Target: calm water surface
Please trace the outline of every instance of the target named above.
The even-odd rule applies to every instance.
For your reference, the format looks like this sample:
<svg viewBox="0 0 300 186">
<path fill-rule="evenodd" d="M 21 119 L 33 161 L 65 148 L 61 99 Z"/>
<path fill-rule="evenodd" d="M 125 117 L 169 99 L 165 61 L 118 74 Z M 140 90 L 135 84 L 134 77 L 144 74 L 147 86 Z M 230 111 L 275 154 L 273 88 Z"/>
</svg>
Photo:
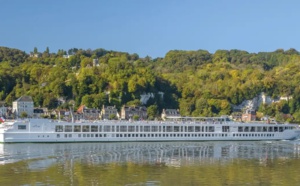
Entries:
<svg viewBox="0 0 300 186">
<path fill-rule="evenodd" d="M 197 186 L 202 185 L 216 186 L 233 185 L 258 185 L 263 186 L 272 185 L 295 186 L 300 185 L 300 141 L 278 141 L 274 142 L 154 142 L 148 143 L 144 142 L 126 143 L 64 143 L 42 144 L 21 143 L 11 144 L 0 144 L 0 185 L 95 185 L 116 186 L 120 185 L 133 186 L 145 185 L 150 186 L 163 185 L 161 186 L 193 185 Z"/>
</svg>

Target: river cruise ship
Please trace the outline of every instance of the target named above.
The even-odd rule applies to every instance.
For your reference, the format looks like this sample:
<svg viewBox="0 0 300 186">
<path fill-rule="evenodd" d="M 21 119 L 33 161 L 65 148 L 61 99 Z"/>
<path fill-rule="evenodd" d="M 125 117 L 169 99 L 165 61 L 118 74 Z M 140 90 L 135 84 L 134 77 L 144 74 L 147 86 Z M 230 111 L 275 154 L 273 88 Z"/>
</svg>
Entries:
<svg viewBox="0 0 300 186">
<path fill-rule="evenodd" d="M 212 117 L 208 118 L 202 117 L 193 118 L 189 117 L 178 117 L 171 120 L 163 121 L 116 121 L 112 120 L 87 122 L 75 122 L 57 121 L 45 119 L 34 119 L 18 120 L 14 122 L 0 124 L 0 142 L 4 143 L 9 142 L 86 142 L 139 141 L 222 141 L 226 140 L 230 141 L 249 140 L 292 140 L 297 138 L 300 134 L 300 129 L 298 125 L 292 124 L 283 124 L 249 123 L 235 122 L 231 121 L 226 117 Z"/>
</svg>

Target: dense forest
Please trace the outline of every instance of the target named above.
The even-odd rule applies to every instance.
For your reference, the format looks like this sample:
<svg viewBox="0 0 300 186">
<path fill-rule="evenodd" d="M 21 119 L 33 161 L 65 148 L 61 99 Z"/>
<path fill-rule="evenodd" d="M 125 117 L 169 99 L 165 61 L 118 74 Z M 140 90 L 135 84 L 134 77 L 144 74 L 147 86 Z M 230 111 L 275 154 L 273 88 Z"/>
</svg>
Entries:
<svg viewBox="0 0 300 186">
<path fill-rule="evenodd" d="M 74 48 L 67 50 L 59 50 L 55 53 L 51 53 L 48 47 L 40 53 L 36 47 L 29 55 L 21 50 L 4 47 L 0 47 L 0 100 L 4 100 L 10 106 L 14 100 L 23 95 L 32 95 L 35 107 L 45 107 L 52 109 L 59 107 L 68 109 L 71 104 L 77 107 L 82 104 L 92 108 L 102 108 L 102 105 L 115 105 L 119 109 L 124 105 L 144 105 L 151 109 L 150 117 L 154 118 L 163 108 L 178 108 L 182 116 L 207 116 L 228 115 L 233 112 L 232 106 L 253 98 L 262 92 L 274 98 L 281 96 L 291 96 L 292 100 L 276 102 L 270 105 L 261 105 L 258 111 L 266 115 L 275 117 L 280 120 L 287 120 L 283 116 L 289 114 L 294 117 L 287 119 L 291 121 L 300 121 L 300 53 L 294 49 L 285 50 L 279 49 L 273 52 L 250 53 L 246 51 L 236 50 L 219 50 L 212 54 L 205 50 L 191 51 L 172 50 L 167 53 L 164 58 L 153 58 L 149 57 L 141 58 L 136 54 L 130 54 L 125 52 L 109 51 L 104 49 L 86 50 Z M 145 104 L 140 101 L 141 95 L 149 93 L 153 95 Z M 59 104 L 61 99 L 67 100 L 65 104 Z M 98 63 L 94 64 L 96 59 Z"/>
</svg>

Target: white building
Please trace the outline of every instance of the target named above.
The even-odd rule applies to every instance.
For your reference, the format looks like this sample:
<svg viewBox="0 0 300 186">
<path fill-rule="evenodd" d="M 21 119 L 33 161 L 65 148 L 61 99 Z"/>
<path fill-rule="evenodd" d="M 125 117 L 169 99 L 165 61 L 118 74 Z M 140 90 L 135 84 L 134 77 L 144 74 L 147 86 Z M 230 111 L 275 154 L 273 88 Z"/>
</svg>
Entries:
<svg viewBox="0 0 300 186">
<path fill-rule="evenodd" d="M 7 111 L 7 107 L 5 107 L 5 102 L 0 101 L 0 117 L 3 116 L 5 116 Z"/>
<path fill-rule="evenodd" d="M 33 111 L 34 109 L 32 97 L 28 96 L 23 96 L 21 97 L 15 101 L 13 103 L 13 113 L 15 113 L 17 117 L 20 117 L 23 112 L 25 112 L 26 113 L 28 117 L 33 117 Z"/>
</svg>

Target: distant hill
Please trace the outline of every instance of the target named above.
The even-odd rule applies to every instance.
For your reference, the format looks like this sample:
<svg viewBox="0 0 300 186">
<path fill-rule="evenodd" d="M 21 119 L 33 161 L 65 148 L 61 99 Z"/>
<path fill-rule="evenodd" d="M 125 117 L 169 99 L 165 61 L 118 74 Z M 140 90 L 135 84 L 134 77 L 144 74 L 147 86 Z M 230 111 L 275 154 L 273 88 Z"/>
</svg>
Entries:
<svg viewBox="0 0 300 186">
<path fill-rule="evenodd" d="M 136 54 L 130 54 L 125 52 L 111 51 L 103 49 L 88 50 L 74 48 L 66 51 L 61 49 L 56 53 L 49 53 L 49 47 L 43 52 L 37 52 L 37 48 L 31 55 L 14 48 L 0 47 L 0 100 L 5 100 L 7 104 L 11 104 L 15 99 L 23 95 L 29 95 L 33 97 L 35 106 L 41 106 L 50 108 L 63 107 L 68 108 L 71 101 L 77 107 L 82 104 L 92 108 L 100 108 L 104 105 L 115 105 L 119 110 L 123 104 L 143 104 L 147 106 L 156 105 L 159 113 L 163 108 L 179 108 L 182 116 L 213 116 L 233 113 L 233 106 L 241 104 L 244 100 L 251 100 L 263 92 L 272 99 L 283 97 L 292 97 L 291 101 L 284 100 L 266 105 L 260 105 L 258 110 L 268 115 L 280 118 L 281 114 L 293 114 L 295 122 L 300 120 L 300 56 L 298 51 L 294 49 L 285 50 L 279 49 L 273 52 L 250 53 L 242 50 L 219 50 L 214 53 L 210 53 L 205 50 L 190 51 L 174 50 L 169 51 L 163 58 L 157 58 L 153 59 L 149 56 L 141 58 Z M 60 99 L 66 100 L 66 104 L 60 105 Z M 150 95 L 147 102 L 145 102 L 144 95 Z"/>
</svg>

